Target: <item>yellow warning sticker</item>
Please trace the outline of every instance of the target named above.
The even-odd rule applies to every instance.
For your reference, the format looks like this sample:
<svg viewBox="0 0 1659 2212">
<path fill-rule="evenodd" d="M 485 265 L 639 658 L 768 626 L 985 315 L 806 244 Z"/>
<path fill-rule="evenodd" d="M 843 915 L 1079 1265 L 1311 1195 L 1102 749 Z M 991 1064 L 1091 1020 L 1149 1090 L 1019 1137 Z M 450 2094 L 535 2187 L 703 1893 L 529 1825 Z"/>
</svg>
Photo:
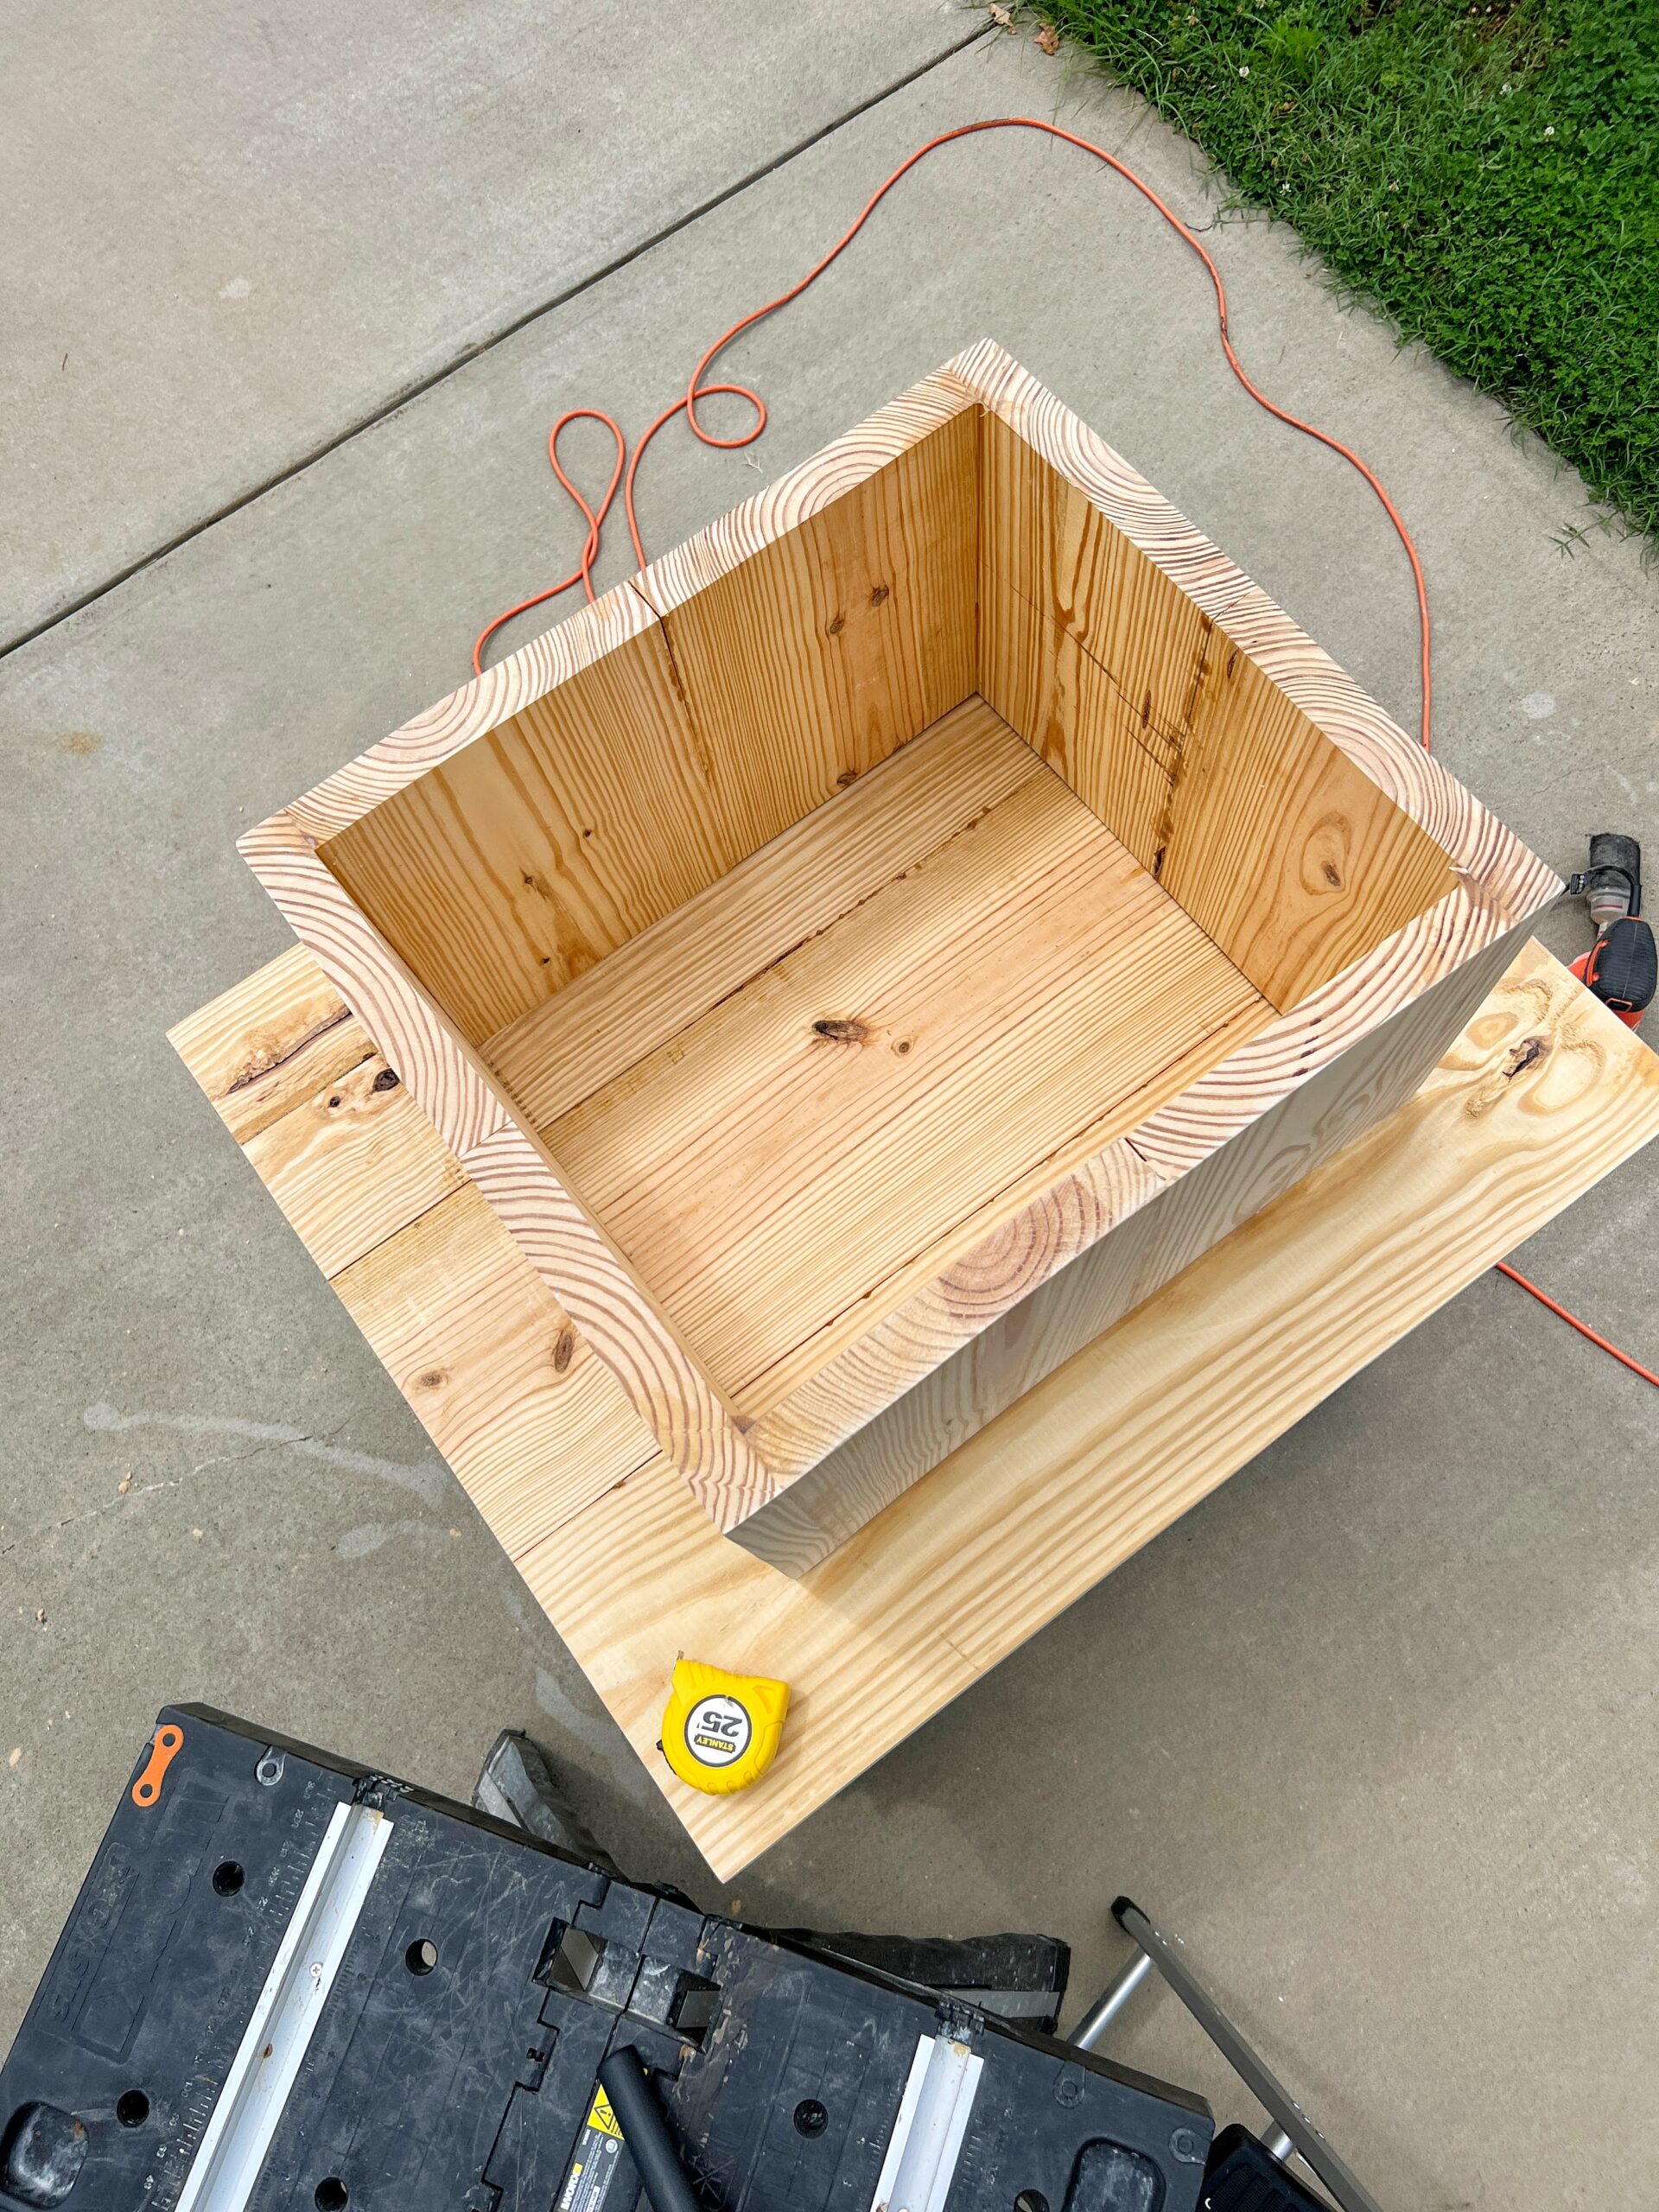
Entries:
<svg viewBox="0 0 1659 2212">
<path fill-rule="evenodd" d="M 593 2103 L 588 2116 L 587 2126 L 596 2132 L 620 2139 L 623 2133 L 603 2088 L 596 2088 Z"/>
<path fill-rule="evenodd" d="M 556 2212 L 605 2212 L 614 2179 L 626 2164 L 623 2152 L 623 2133 L 605 2091 L 597 2087 L 556 2205 Z"/>
</svg>

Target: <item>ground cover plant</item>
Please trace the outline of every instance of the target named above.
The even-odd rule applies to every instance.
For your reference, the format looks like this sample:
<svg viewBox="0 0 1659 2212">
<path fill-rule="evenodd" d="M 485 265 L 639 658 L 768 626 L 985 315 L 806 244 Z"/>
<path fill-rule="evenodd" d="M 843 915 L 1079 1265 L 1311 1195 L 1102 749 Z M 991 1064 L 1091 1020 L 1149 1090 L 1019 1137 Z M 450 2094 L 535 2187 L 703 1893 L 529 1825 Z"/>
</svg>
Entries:
<svg viewBox="0 0 1659 2212">
<path fill-rule="evenodd" d="M 1366 297 L 1541 435 L 1626 523 L 1659 536 L 1659 0 L 1300 0 L 1288 10 L 1223 0 L 1039 0 L 1033 15 L 1074 41 L 1112 75 L 1143 93 L 1225 170 L 1239 201 L 1269 207 L 1293 225 L 1349 289 Z"/>
</svg>

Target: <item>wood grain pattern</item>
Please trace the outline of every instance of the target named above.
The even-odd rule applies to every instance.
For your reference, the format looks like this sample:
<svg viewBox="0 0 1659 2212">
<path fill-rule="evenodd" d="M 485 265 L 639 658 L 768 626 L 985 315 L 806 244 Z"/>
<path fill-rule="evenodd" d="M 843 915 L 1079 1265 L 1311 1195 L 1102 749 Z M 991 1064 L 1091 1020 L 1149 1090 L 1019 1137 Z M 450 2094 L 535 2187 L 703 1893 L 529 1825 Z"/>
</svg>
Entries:
<svg viewBox="0 0 1659 2212">
<path fill-rule="evenodd" d="M 462 1187 L 465 1179 L 459 1162 L 381 1056 L 372 1052 L 356 1066 L 330 1078 L 309 1097 L 296 1102 L 280 1118 L 242 1139 L 249 1158 L 324 1272 L 332 1277 L 361 1257 L 414 1216 Z"/>
<path fill-rule="evenodd" d="M 711 1382 L 686 1354 L 648 1287 L 635 1281 L 537 1136 L 519 1125 L 472 1045 L 512 1022 L 900 745 L 971 690 L 978 409 L 960 388 L 922 386 L 644 578 L 585 610 L 531 652 L 405 728 L 242 841 L 245 853 L 467 1172 L 563 1298 L 676 1464 L 726 1510 L 745 1509 L 771 1487 Z M 748 623 L 775 601 L 779 632 L 760 654 Z M 677 601 L 678 582 L 695 568 L 701 584 L 696 608 Z M 807 576 L 838 603 L 813 611 L 800 588 Z"/>
<path fill-rule="evenodd" d="M 800 1582 L 789 1583 L 712 1536 L 677 1485 L 648 1467 L 519 1563 L 531 1586 L 718 1875 L 728 1878 L 1193 1504 L 1312 1407 L 1659 1130 L 1659 1061 L 1535 946 L 1486 1003 L 1424 1090 L 1263 1211 L 1007 1412 Z M 778 1762 L 762 1784 L 729 1799 L 705 1799 L 673 1781 L 654 1751 L 666 1673 L 679 1649 L 721 1651 L 724 1663 L 789 1680 L 792 1714 Z M 622 1555 L 635 1564 L 626 1592 L 607 1585 L 597 1564 Z"/>
<path fill-rule="evenodd" d="M 1414 1094 L 1439 1061 L 1449 1026 L 1453 1033 L 1478 1007 L 1520 949 L 1513 938 L 1500 940 L 1404 1007 L 1267 1110 L 1250 1114 L 1230 1140 L 1188 1166 L 1177 1156 L 1147 1157 L 1139 1132 L 1122 1147 L 1141 1172 L 1136 1204 L 1123 1205 L 1096 1235 L 1082 1234 L 1006 1317 L 968 1337 L 907 1392 L 728 1532 L 747 1550 L 786 1574 L 803 1575 L 956 1448 L 1259 1211 Z M 777 1448 L 759 1424 L 750 1440 L 775 1465 Z"/>
<path fill-rule="evenodd" d="M 637 582 L 640 624 L 502 723 L 325 840 L 321 855 L 472 1043 L 506 1027 L 702 889 L 959 702 L 972 687 L 976 410 L 957 397 L 945 405 L 908 400 L 807 465 Z M 675 582 L 690 568 L 702 580 L 690 598 L 677 600 Z"/>
<path fill-rule="evenodd" d="M 486 1042 L 481 1054 L 512 1097 L 522 1121 L 543 1130 L 677 1034 L 679 1031 L 922 859 L 1033 774 L 1036 764 L 997 715 L 976 695 L 746 861 L 698 897 Z"/>
<path fill-rule="evenodd" d="M 260 973 L 266 982 L 256 1018 L 250 1021 L 243 998 L 235 991 L 214 1001 L 169 1029 L 168 1039 L 190 1068 L 239 1144 L 248 1140 L 329 1082 L 372 1057 L 375 1046 L 304 945 L 296 944 Z"/>
<path fill-rule="evenodd" d="M 1007 753 L 1026 762 L 1026 779 L 976 820 L 545 1130 L 548 1146 L 741 1415 L 763 1414 L 995 1229 L 1017 1202 L 1033 1200 L 1224 1054 L 1230 1041 L 1271 1018 L 1270 1009 L 1066 786 L 1006 731 Z"/>
<path fill-rule="evenodd" d="M 792 1578 L 803 1576 L 1099 1332 L 1104 1319 L 1090 1325 L 1091 1284 L 1103 1263 L 1112 1271 L 1126 1221 L 1164 1187 L 1133 1147 L 1120 1141 L 1090 1160 L 1062 1185 L 988 1238 L 753 1426 L 750 1440 L 772 1465 L 796 1477 L 727 1532 L 751 1554 Z M 867 1410 L 880 1387 L 891 1402 L 871 1419 Z M 911 1380 L 902 1395 L 891 1395 L 895 1375 Z"/>
<path fill-rule="evenodd" d="M 744 1443 L 728 1408 L 607 1239 L 565 1185 L 540 1139 L 519 1127 L 490 1074 L 321 861 L 308 836 L 289 817 L 279 814 L 244 836 L 239 848 L 349 1005 L 365 1024 L 444 1141 L 613 1374 L 671 1460 L 696 1488 L 728 1510 L 734 1501 L 747 1510 L 770 1494 L 772 1484 Z"/>
<path fill-rule="evenodd" d="M 359 906 L 471 1044 L 507 1026 L 686 900 L 962 699 L 972 688 L 976 407 L 963 393 L 922 387 L 782 480 L 687 547 L 556 631 L 509 684 L 486 677 L 387 740 L 288 810 Z M 693 605 L 679 606 L 676 589 L 689 569 L 703 579 Z"/>
<path fill-rule="evenodd" d="M 1277 1008 L 1287 1012 L 1456 888 L 1446 853 L 1351 762 L 1218 626 L 1211 635 L 1177 761 L 1154 867 L 1160 880 Z"/>
<path fill-rule="evenodd" d="M 786 1574 L 800 1575 L 1023 1394 L 1296 1181 L 1412 1095 L 1436 1064 L 1445 1042 L 1475 1011 L 1519 950 L 1514 934 L 1458 963 L 1376 1027 L 1322 1049 L 1311 1021 L 1294 1041 L 1281 1033 L 1298 1016 L 1271 1025 L 1135 1130 L 1121 1148 L 1132 1162 L 1122 1197 L 1099 1219 L 1076 1205 L 1064 1217 L 1071 1230 L 1041 1249 L 1052 1265 L 1029 1268 L 1005 1316 L 983 1312 L 950 1342 L 920 1300 L 921 1333 L 934 1358 L 916 1361 L 909 1390 L 862 1427 L 803 1422 L 803 1409 L 840 1412 L 827 1375 L 794 1395 L 773 1419 L 756 1423 L 749 1440 L 771 1465 L 799 1477 L 727 1532 L 747 1549 Z M 847 1356 L 875 1363 L 892 1352 L 878 1334 Z"/>
<path fill-rule="evenodd" d="M 1400 1094 L 1556 880 L 1351 683 L 1219 551 L 998 348 L 977 346 L 749 503 L 381 745 L 243 842 L 250 859 L 353 1008 L 349 1030 L 245 1065 L 238 1128 L 366 1068 L 372 1039 L 721 1528 L 736 1531 L 805 1477 L 868 1503 L 1054 1364 L 1120 1276 L 1148 1286 L 1139 1211 L 1182 1222 L 1189 1255 L 1312 1151 L 1299 1133 Z M 316 1104 L 286 1185 L 356 1250 L 379 1231 L 372 1209 L 353 1224 L 333 1192 L 329 1111 Z M 1087 836 L 1005 733 L 994 743 L 976 683 L 1072 788 Z M 964 743 L 959 790 L 928 766 L 941 715 Z"/>
<path fill-rule="evenodd" d="M 1126 1313 L 1377 1121 L 1402 1107 L 1427 1079 L 1440 1058 L 1449 1022 L 1454 1034 L 1481 1007 L 1522 948 L 1519 932 L 1499 940 L 1403 1007 L 1266 1112 L 1250 1117 L 1232 1138 L 1185 1172 L 1178 1172 L 1175 1154 L 1157 1155 L 1155 1138 L 1137 1137 L 1135 1148 L 1172 1178 L 1167 1187 L 1143 1210 L 1098 1275 L 1090 1298 L 1098 1328 Z"/>
<path fill-rule="evenodd" d="M 1194 1168 L 1347 1055 L 1426 996 L 1434 996 L 1433 1014 L 1476 1003 L 1434 995 L 1465 966 L 1483 960 L 1487 976 L 1497 974 L 1489 957 L 1499 945 L 1514 949 L 1515 932 L 1496 926 L 1490 911 L 1461 887 L 1384 944 L 1368 959 L 1313 993 L 1294 1010 L 1264 1027 L 1176 1098 L 1150 1116 L 1133 1132 L 1135 1148 L 1165 1177 L 1171 1179 Z"/>
<path fill-rule="evenodd" d="M 551 626 L 358 755 L 285 810 L 297 827 L 318 844 L 337 835 L 423 775 L 445 765 L 476 741 L 551 691 L 576 678 L 632 639 L 651 632 L 655 625 L 637 595 L 625 583 L 569 613 Z"/>
<path fill-rule="evenodd" d="M 1083 648 L 1111 651 L 1090 597 L 1115 532 L 1190 599 L 1203 620 L 1224 631 L 1340 751 L 1450 855 L 1458 887 L 1255 1037 L 1137 1133 L 1136 1142 L 1165 1173 L 1187 1169 L 1415 995 L 1501 939 L 1560 893 L 1559 879 L 1410 738 L 1230 561 L 1098 436 L 993 342 L 982 341 L 942 371 L 976 393 L 986 410 L 984 479 L 1014 580 L 1052 603 L 1056 619 L 1080 632 L 1060 645 L 1057 743 L 1064 747 L 1083 683 L 1099 681 Z M 1024 641 L 1030 620 L 993 613 L 984 635 L 1008 634 L 1020 647 L 1005 677 L 1003 709 L 1018 728 L 1042 697 L 1029 672 L 1053 657 L 1046 644 Z M 1180 730 L 1172 700 L 1196 696 L 1182 688 L 1155 696 L 1149 728 L 1171 741 Z M 1156 846 L 1135 842 L 1150 827 L 1145 778 L 1130 785 L 1141 794 L 1141 813 L 1119 831 L 1150 867 Z M 1043 464 L 998 474 L 999 458 L 1012 449 L 995 423 Z M 1185 635 L 1177 657 L 1185 683 L 1204 651 Z M 1023 539 L 1011 524 L 1015 486 L 1022 486 Z"/>
<path fill-rule="evenodd" d="M 684 1348 L 650 1294 L 561 1179 L 540 1141 L 512 1124 L 459 1154 L 461 1165 L 556 1297 L 561 1299 L 670 1459 L 710 1513 L 750 1511 L 772 1493 L 773 1481 L 749 1451 L 726 1402 Z"/>
<path fill-rule="evenodd" d="M 1659 1060 L 1535 944 L 1523 950 L 1421 1092 L 1264 1210 L 993 1424 L 800 1583 L 784 1579 L 718 1536 L 596 1361 L 570 1364 L 563 1405 L 578 1440 L 561 1456 L 553 1405 L 532 1446 L 518 1447 L 523 1402 L 507 1387 L 493 1416 L 489 1336 L 470 1285 L 494 1279 L 559 1327 L 558 1309 L 493 1215 L 463 1192 L 418 1217 L 335 1284 L 498 1530 L 547 1526 L 515 1552 L 535 1594 L 719 1877 L 729 1878 L 1188 1507 L 1329 1391 L 1659 1131 Z M 720 1800 L 683 1789 L 654 1751 L 669 1669 L 679 1649 L 703 1650 L 792 1683 L 791 1717 L 778 1764 L 754 1789 Z M 226 1072 L 281 1037 L 300 963 L 288 955 L 173 1033 L 223 1112 Z M 419 1378 L 466 1367 L 456 1344 L 476 1344 L 483 1363 L 465 1389 Z M 579 1376 L 612 1392 L 610 1429 L 576 1394 Z M 441 1249 L 451 1221 L 475 1255 L 456 1260 Z M 446 1442 L 445 1409 L 467 1409 Z"/>
<path fill-rule="evenodd" d="M 879 762 L 975 690 L 974 569 L 977 538 L 977 410 L 968 395 L 931 378 L 644 571 L 636 581 L 641 597 L 659 616 L 687 705 L 703 746 L 721 762 L 733 791 L 755 810 L 751 850 Z"/>
<path fill-rule="evenodd" d="M 1186 725 L 1213 627 L 1212 619 L 1179 582 L 1004 416 L 988 404 L 981 422 L 981 566 L 999 588 L 1058 627 L 1072 647 L 1108 678 L 1135 730 L 1176 738 Z"/>
<path fill-rule="evenodd" d="M 610 1371 L 594 1355 L 480 1192 L 467 1184 L 333 1280 L 339 1294 L 503 1547 L 514 1557 L 559 1529 L 581 1508 L 661 1452 Z"/>
<path fill-rule="evenodd" d="M 339 1075 L 385 1066 L 334 988 L 303 945 L 296 947 L 169 1032 L 169 1039 L 249 1158 L 500 1541 L 512 1552 L 537 1541 L 660 1452 L 608 1369 L 598 1359 L 423 1116 L 335 1122 L 327 1185 L 311 1180 L 315 1117 Z M 346 1225 L 372 1219 L 381 1233 L 365 1250 L 340 1263 L 366 1240 Z"/>
<path fill-rule="evenodd" d="M 279 812 L 238 838 L 238 850 L 389 1063 L 397 1070 L 444 1139 L 459 1154 L 503 1125 L 507 1114 L 475 1059 L 396 951 L 389 946 L 319 858 L 314 839 L 293 815 Z"/>
<path fill-rule="evenodd" d="M 989 415 L 1011 429 L 1251 658 L 1338 748 L 1449 855 L 1453 868 L 1479 890 L 1494 918 L 1494 935 L 1525 919 L 1559 893 L 1559 878 L 1411 738 L 1224 554 L 1103 440 L 993 341 L 983 340 L 954 359 L 939 374 L 972 392 Z"/>
<path fill-rule="evenodd" d="M 919 1388 L 957 1352 L 1017 1309 L 1043 1284 L 1118 1225 L 1163 1187 L 1163 1179 L 1127 1141 L 1109 1143 L 982 1236 L 882 1320 L 855 1338 L 757 1418 L 747 1431 L 751 1446 L 781 1478 L 800 1478 L 864 1431 L 878 1459 L 890 1458 L 894 1447 L 883 1439 L 902 1436 L 912 1480 L 937 1463 L 944 1452 L 918 1433 Z M 988 1394 L 980 1394 L 970 1421 L 962 1416 L 947 1384 L 939 1416 L 948 1451 L 989 1416 Z"/>
<path fill-rule="evenodd" d="M 982 562 L 979 677 L 985 696 L 1150 873 L 1159 857 L 1180 741 L 1135 713 L 1104 671 L 1065 628 L 1041 614 Z"/>
<path fill-rule="evenodd" d="M 767 830 L 733 803 L 729 765 L 723 777 L 690 722 L 659 626 L 648 621 L 633 635 L 323 842 L 320 857 L 416 973 L 460 1033 L 474 1045 L 535 1007 L 728 870 Z"/>
<path fill-rule="evenodd" d="M 1286 1011 L 1449 892 L 1455 883 L 1446 853 L 1257 665 L 1240 644 L 1021 435 L 991 413 L 982 435 L 981 682 L 987 693 L 1275 1006 Z"/>
</svg>

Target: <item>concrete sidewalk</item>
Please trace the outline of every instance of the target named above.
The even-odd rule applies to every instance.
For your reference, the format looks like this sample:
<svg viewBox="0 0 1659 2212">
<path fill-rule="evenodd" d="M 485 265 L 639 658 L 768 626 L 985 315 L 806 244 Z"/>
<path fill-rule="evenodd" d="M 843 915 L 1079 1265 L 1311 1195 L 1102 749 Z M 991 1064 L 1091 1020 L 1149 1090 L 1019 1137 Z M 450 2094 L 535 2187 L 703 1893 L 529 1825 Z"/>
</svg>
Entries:
<svg viewBox="0 0 1659 2212">
<path fill-rule="evenodd" d="M 1139 107 L 1000 37 L 954 54 L 786 160 L 739 100 L 687 194 L 768 173 L 359 432 L 308 365 L 264 359 L 302 428 L 343 442 L 0 661 L 0 710 L 13 767 L 12 866 L 0 891 L 9 1038 L 0 1076 L 9 1283 L 0 1587 L 16 1764 L 0 1764 L 0 2035 L 16 2022 L 147 1724 L 165 1699 L 200 1696 L 442 1788 L 463 1790 L 497 1727 L 527 1726 L 575 1770 L 594 1824 L 710 1904 L 719 1899 L 547 1625 L 162 1040 L 164 1027 L 283 947 L 286 933 L 231 848 L 237 831 L 459 680 L 480 621 L 568 566 L 575 538 L 543 454 L 551 417 L 588 401 L 637 429 L 677 387 L 706 340 L 811 262 L 896 161 L 931 132 L 978 115 L 1055 112 L 1125 156 L 1195 222 L 1213 212 L 1197 157 Z M 1491 1277 L 1362 1376 L 752 1871 L 738 1891 L 753 1916 L 944 1933 L 1030 1923 L 1070 1937 L 1087 1982 L 1117 1962 L 1105 1906 L 1125 1888 L 1183 1931 L 1229 2003 L 1389 2206 L 1645 2208 L 1659 2134 L 1642 2056 L 1659 2032 L 1650 1712 L 1659 1688 L 1652 1394 Z M 1386 520 L 1351 471 L 1254 410 L 1224 371 L 1204 273 L 1128 188 L 1067 148 L 1007 132 L 948 148 L 915 173 L 823 283 L 732 353 L 774 410 L 759 448 L 721 454 L 667 433 L 641 482 L 647 543 L 666 547 L 979 335 L 995 335 L 1116 442 L 1411 727 L 1416 712 L 1410 578 Z M 1422 549 L 1437 620 L 1438 747 L 1452 768 L 1563 870 L 1596 826 L 1655 836 L 1659 588 L 1633 548 L 1600 538 L 1565 561 L 1552 539 L 1587 512 L 1577 485 L 1485 404 L 1364 315 L 1341 312 L 1283 230 L 1230 224 L 1212 232 L 1244 361 L 1274 396 L 1358 446 L 1391 487 Z M 1523 1263 L 1651 1361 L 1659 1223 L 1653 1165 L 1638 1159 L 1535 1241 Z M 1116 2050 L 1243 2110 L 1228 2080 L 1162 2001 L 1128 2025 Z M 90 577 L 133 526 L 116 480 L 86 483 L 60 575 Z M 200 521 L 273 465 L 230 423 L 197 435 Z M 418 263 L 367 260 L 366 333 L 427 290 Z M 589 149 L 626 195 L 662 149 L 645 138 Z M 944 49 L 963 22 L 917 8 L 886 28 Z"/>
<path fill-rule="evenodd" d="M 149 16 L 106 0 L 13 10 L 6 30 L 7 130 L 0 139 L 0 288 L 9 305 L 0 360 L 14 435 L 0 446 L 0 649 L 271 482 L 742 184 L 984 29 L 956 0 L 855 0 L 831 11 L 804 0 L 727 0 L 709 8 L 639 0 L 618 15 L 552 0 L 467 0 L 445 7 L 345 9 L 313 0 L 268 12 L 213 3 Z"/>
</svg>

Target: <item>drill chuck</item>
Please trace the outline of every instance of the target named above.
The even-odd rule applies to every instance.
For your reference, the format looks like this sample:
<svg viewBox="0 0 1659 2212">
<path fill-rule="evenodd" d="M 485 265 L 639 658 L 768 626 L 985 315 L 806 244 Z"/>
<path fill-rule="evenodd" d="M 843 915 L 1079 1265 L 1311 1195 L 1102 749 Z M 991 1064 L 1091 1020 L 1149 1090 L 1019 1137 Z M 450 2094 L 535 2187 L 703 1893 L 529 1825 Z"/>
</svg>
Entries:
<svg viewBox="0 0 1659 2212">
<path fill-rule="evenodd" d="M 1641 856 L 1638 841 L 1618 832 L 1593 833 L 1590 842 L 1589 867 L 1569 879 L 1566 887 L 1569 894 L 1585 896 L 1593 924 L 1599 931 L 1626 916 L 1638 916 L 1641 910 Z"/>
</svg>

